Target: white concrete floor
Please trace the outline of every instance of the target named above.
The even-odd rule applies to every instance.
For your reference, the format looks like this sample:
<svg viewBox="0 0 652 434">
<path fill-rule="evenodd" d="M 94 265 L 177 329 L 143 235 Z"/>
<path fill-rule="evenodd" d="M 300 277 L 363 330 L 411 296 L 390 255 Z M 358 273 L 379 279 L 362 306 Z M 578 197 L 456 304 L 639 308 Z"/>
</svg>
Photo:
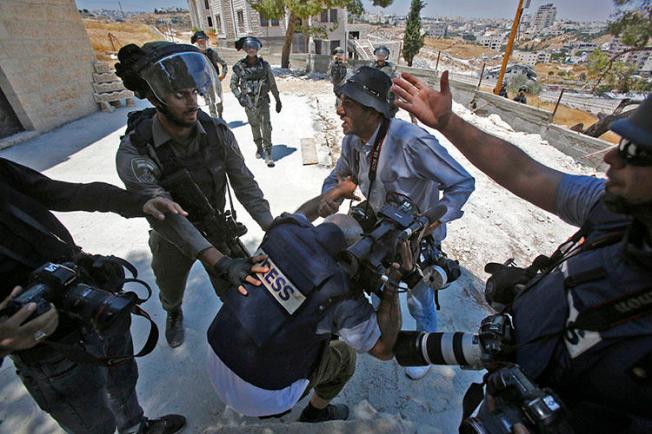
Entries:
<svg viewBox="0 0 652 434">
<path fill-rule="evenodd" d="M 138 389 L 140 401 L 148 416 L 153 417 L 173 412 L 180 413 L 189 418 L 185 433 L 202 432 L 208 428 L 233 427 L 260 423 L 257 419 L 240 417 L 229 410 L 216 398 L 206 372 L 206 330 L 220 305 L 202 268 L 196 265 L 190 276 L 184 301 L 186 341 L 180 348 L 170 349 L 162 335 L 155 351 L 139 361 L 140 375 Z M 477 380 L 481 374 L 450 367 L 436 367 L 420 382 L 410 382 L 395 362 L 382 363 L 365 354 L 358 358 L 358 371 L 337 400 L 353 406 L 365 399 L 377 410 L 412 421 L 420 432 L 455 432 L 461 412 L 461 395 L 471 380 Z M 246 160 L 270 203 L 274 215 L 294 210 L 303 202 L 319 193 L 321 184 L 328 170 L 314 166 L 301 166 L 300 138 L 314 135 L 312 112 L 307 98 L 283 95 L 283 110 L 281 114 L 272 113 L 275 168 L 267 168 L 262 161 L 253 159 L 255 148 L 244 112 L 229 92 L 226 96 L 224 116 L 232 127 Z M 119 139 L 125 127 L 127 109 L 123 108 L 111 114 L 98 112 L 20 145 L 1 152 L 0 156 L 25 164 L 58 179 L 77 182 L 103 181 L 122 186 L 115 171 L 114 161 Z M 134 263 L 145 280 L 155 287 L 149 263 L 151 258 L 147 243 L 148 225 L 144 219 L 127 220 L 113 214 L 61 213 L 60 217 L 79 245 L 89 252 L 118 255 Z M 0 370 L 0 433 L 42 434 L 62 432 L 53 420 L 36 406 L 17 378 L 10 360 L 6 359 Z M 478 285 L 478 280 L 466 273 L 460 281 L 441 293 L 440 323 L 445 330 L 475 330 L 486 312 L 475 304 L 467 289 Z M 249 233 L 243 238 L 250 249 L 254 249 L 262 238 L 262 231 L 239 205 L 239 218 L 249 227 Z M 166 319 L 156 295 L 143 306 L 150 312 L 162 331 Z M 146 338 L 147 324 L 137 318 L 132 328 L 137 346 Z M 413 328 L 413 322 L 404 308 L 404 329 Z M 282 421 L 294 421 L 304 403 Z M 270 425 L 274 431 L 283 431 L 279 425 Z"/>
</svg>

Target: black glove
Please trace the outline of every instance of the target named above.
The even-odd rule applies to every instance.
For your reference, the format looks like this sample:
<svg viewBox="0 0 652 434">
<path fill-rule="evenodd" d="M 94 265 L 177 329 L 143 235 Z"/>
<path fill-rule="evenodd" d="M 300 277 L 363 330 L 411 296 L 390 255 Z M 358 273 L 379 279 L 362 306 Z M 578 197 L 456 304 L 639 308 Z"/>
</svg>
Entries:
<svg viewBox="0 0 652 434">
<path fill-rule="evenodd" d="M 213 270 L 217 276 L 236 286 L 240 286 L 244 283 L 246 278 L 251 272 L 252 263 L 251 258 L 232 258 L 228 256 L 224 256 L 213 266 Z"/>
<path fill-rule="evenodd" d="M 279 113 L 280 113 L 282 108 L 282 104 L 279 98 L 277 101 L 276 99 L 276 112 Z"/>
<path fill-rule="evenodd" d="M 248 103 L 247 98 L 247 96 L 243 93 L 239 95 L 238 100 L 241 106 L 245 108 L 246 108 Z"/>
</svg>

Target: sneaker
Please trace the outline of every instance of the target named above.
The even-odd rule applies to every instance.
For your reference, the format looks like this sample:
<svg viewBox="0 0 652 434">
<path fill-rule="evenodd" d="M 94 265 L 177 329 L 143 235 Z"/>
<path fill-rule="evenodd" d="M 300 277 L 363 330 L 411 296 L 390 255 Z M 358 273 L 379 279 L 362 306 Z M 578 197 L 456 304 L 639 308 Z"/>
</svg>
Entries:
<svg viewBox="0 0 652 434">
<path fill-rule="evenodd" d="M 261 150 L 257 150 L 255 154 L 255 158 L 257 159 L 261 159 L 262 157 L 262 152 Z"/>
<path fill-rule="evenodd" d="M 275 164 L 271 156 L 271 153 L 266 151 L 265 151 L 263 155 L 264 155 L 265 163 L 266 163 L 268 167 L 275 167 Z"/>
<path fill-rule="evenodd" d="M 186 418 L 183 416 L 175 414 L 170 414 L 157 419 L 146 419 L 137 434 L 173 434 L 179 432 L 186 424 Z"/>
<path fill-rule="evenodd" d="M 175 348 L 183 344 L 185 337 L 185 333 L 183 325 L 183 315 L 181 307 L 167 312 L 166 326 L 165 333 L 166 339 L 171 348 Z"/>
<path fill-rule="evenodd" d="M 412 380 L 417 380 L 421 379 L 426 376 L 430 369 L 431 365 L 425 366 L 418 366 L 406 367 L 405 372 L 406 376 Z"/>
<path fill-rule="evenodd" d="M 311 423 L 315 423 L 333 420 L 347 420 L 349 415 L 349 410 L 347 406 L 343 404 L 330 404 L 323 409 L 316 409 L 309 404 L 302 412 L 299 419 L 299 422 Z"/>
</svg>

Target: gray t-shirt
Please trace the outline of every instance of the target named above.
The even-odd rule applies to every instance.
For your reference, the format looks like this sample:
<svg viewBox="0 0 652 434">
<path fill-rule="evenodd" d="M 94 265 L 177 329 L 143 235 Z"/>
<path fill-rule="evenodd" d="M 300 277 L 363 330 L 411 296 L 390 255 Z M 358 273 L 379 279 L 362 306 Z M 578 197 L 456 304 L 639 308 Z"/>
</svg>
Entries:
<svg viewBox="0 0 652 434">
<path fill-rule="evenodd" d="M 558 215 L 561 219 L 570 224 L 579 227 L 586 221 L 592 209 L 604 193 L 605 180 L 587 176 L 564 174 L 558 188 L 556 202 Z"/>
</svg>

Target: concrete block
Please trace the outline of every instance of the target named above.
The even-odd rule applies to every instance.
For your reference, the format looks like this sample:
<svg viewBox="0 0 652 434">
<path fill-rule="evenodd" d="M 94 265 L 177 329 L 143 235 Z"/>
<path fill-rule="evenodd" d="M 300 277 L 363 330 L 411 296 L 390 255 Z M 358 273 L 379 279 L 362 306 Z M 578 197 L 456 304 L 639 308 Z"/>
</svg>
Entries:
<svg viewBox="0 0 652 434">
<path fill-rule="evenodd" d="M 110 82 L 115 81 L 119 81 L 120 79 L 116 74 L 112 72 L 113 73 L 102 73 L 104 74 L 93 73 L 93 82 L 98 83 Z"/>
<path fill-rule="evenodd" d="M 115 71 L 114 67 L 113 66 L 103 62 L 93 62 L 94 72 L 99 73 L 111 73 Z"/>
<path fill-rule="evenodd" d="M 301 148 L 303 165 L 309 165 L 318 164 L 316 145 L 314 138 L 303 138 L 300 140 Z"/>
<path fill-rule="evenodd" d="M 96 93 L 102 93 L 120 91 L 125 89 L 124 85 L 122 81 L 114 81 L 116 82 L 97 83 L 93 83 L 93 88 Z"/>
<path fill-rule="evenodd" d="M 123 91 L 104 93 L 100 94 L 96 93 L 94 95 L 95 101 L 99 103 L 104 102 L 120 101 L 121 99 L 130 98 L 134 97 L 134 93 L 128 90 L 123 90 Z"/>
</svg>

